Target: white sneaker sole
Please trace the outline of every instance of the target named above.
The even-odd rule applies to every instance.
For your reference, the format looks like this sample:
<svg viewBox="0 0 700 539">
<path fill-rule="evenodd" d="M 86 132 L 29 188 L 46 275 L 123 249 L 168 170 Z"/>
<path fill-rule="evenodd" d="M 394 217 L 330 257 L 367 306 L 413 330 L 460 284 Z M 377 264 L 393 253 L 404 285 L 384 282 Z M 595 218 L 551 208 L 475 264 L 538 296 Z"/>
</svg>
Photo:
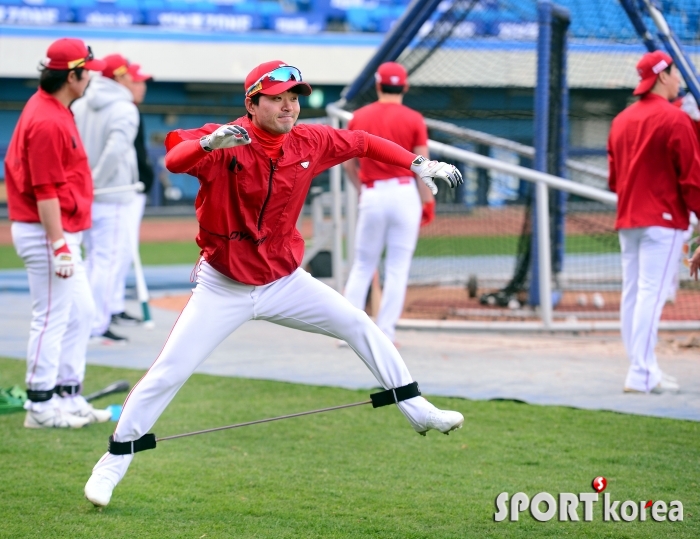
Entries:
<svg viewBox="0 0 700 539">
<path fill-rule="evenodd" d="M 448 435 L 449 435 L 449 433 L 455 430 L 460 429 L 462 428 L 464 420 L 462 420 L 462 421 L 457 424 L 456 424 L 446 431 L 441 433 Z M 436 429 L 427 429 L 426 431 L 418 432 L 421 436 L 426 436 L 428 431 L 431 430 L 437 430 L 437 432 L 442 432 Z"/>
</svg>

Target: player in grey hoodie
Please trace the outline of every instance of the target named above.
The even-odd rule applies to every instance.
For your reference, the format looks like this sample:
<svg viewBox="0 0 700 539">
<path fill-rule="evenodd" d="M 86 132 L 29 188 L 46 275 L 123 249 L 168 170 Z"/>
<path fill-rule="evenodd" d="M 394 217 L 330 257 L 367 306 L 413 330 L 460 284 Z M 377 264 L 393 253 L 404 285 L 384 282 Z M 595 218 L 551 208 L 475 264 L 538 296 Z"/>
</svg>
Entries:
<svg viewBox="0 0 700 539">
<path fill-rule="evenodd" d="M 102 59 L 107 65 L 101 76 L 93 78 L 83 98 L 75 101 L 71 107 L 88 157 L 95 189 L 124 186 L 138 182 L 137 158 L 134 145 L 139 123 L 139 116 L 131 88 L 134 84 L 129 62 L 122 55 L 114 54 Z M 120 283 L 119 278 L 120 258 L 129 239 L 127 219 L 129 205 L 137 195 L 135 189 L 108 194 L 96 195 L 92 207 L 92 227 L 84 234 L 84 243 L 86 250 L 86 266 L 96 308 L 91 336 L 106 344 L 125 344 L 127 339 L 114 334 L 109 328 L 111 317 L 110 301 Z"/>
</svg>

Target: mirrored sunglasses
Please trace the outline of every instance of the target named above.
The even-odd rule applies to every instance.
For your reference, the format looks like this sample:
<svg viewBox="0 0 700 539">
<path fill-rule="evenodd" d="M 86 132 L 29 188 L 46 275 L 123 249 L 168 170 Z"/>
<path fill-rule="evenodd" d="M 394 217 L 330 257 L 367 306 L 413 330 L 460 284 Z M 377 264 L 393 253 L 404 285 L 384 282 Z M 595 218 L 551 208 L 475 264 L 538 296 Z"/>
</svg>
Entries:
<svg viewBox="0 0 700 539">
<path fill-rule="evenodd" d="M 263 89 L 263 83 L 266 79 L 275 82 L 286 82 L 293 80 L 300 83 L 302 80 L 301 72 L 298 68 L 291 66 L 283 66 L 273 70 L 259 78 L 256 82 L 247 89 L 246 93 L 246 97 L 249 97 L 257 93 Z"/>
</svg>

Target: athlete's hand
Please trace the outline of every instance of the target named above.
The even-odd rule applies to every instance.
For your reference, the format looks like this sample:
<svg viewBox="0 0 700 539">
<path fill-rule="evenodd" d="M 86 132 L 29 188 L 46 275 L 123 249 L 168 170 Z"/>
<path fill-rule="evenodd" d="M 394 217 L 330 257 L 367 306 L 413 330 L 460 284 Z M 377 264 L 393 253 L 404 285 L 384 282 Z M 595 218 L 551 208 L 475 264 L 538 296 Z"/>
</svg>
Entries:
<svg viewBox="0 0 700 539">
<path fill-rule="evenodd" d="M 700 245 L 695 251 L 689 261 L 689 266 L 690 276 L 697 280 L 698 278 L 698 271 L 700 268 Z"/>
<path fill-rule="evenodd" d="M 425 226 L 429 224 L 434 220 L 435 216 L 435 201 L 427 202 L 423 203 L 422 212 L 422 216 L 420 226 Z"/>
<path fill-rule="evenodd" d="M 242 146 L 250 143 L 250 138 L 246 130 L 241 126 L 227 124 L 220 127 L 209 135 L 203 136 L 200 140 L 201 147 L 206 151 L 210 151 L 218 149 Z"/>
<path fill-rule="evenodd" d="M 60 239 L 53 243 L 54 250 L 53 253 L 53 257 L 54 271 L 57 276 L 61 278 L 68 278 L 72 276 L 74 272 L 74 261 L 73 256 L 64 239 Z"/>
<path fill-rule="evenodd" d="M 700 110 L 696 101 L 692 94 L 688 93 L 682 99 L 681 109 L 689 115 L 692 120 L 696 121 L 700 121 Z"/>
<path fill-rule="evenodd" d="M 430 161 L 422 156 L 417 156 L 410 166 L 411 171 L 418 175 L 430 189 L 434 196 L 438 190 L 433 179 L 440 179 L 448 183 L 451 188 L 463 183 L 463 179 L 459 170 L 454 166 L 447 163 L 435 161 Z"/>
</svg>

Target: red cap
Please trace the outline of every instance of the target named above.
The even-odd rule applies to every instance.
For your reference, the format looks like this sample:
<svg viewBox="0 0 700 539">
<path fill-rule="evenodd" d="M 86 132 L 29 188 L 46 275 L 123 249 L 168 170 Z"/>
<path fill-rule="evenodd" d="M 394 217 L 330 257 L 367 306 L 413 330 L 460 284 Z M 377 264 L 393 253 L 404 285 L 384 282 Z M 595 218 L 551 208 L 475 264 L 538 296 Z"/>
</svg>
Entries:
<svg viewBox="0 0 700 539">
<path fill-rule="evenodd" d="M 45 65 L 46 69 L 59 70 L 67 70 L 81 68 L 96 71 L 102 71 L 105 66 L 104 62 L 94 59 L 91 49 L 85 45 L 83 41 L 79 39 L 69 38 L 61 38 L 51 44 L 48 49 L 46 54 L 47 58 Z"/>
<path fill-rule="evenodd" d="M 152 75 L 141 72 L 140 69 L 141 66 L 138 64 L 130 64 L 128 67 L 128 71 L 132 78 L 136 82 L 140 82 L 150 80 L 153 78 Z"/>
<path fill-rule="evenodd" d="M 106 56 L 102 59 L 105 63 L 106 67 L 102 71 L 102 75 L 109 78 L 114 78 L 129 72 L 129 62 L 126 58 L 119 54 L 114 54 Z"/>
<path fill-rule="evenodd" d="M 277 95 L 282 93 L 295 87 L 300 87 L 298 93 L 305 96 L 310 95 L 312 90 L 309 84 L 301 81 L 301 74 L 299 70 L 280 60 L 276 60 L 263 63 L 254 68 L 247 76 L 244 83 L 247 96 L 250 89 L 258 83 L 260 83 L 260 88 L 252 92 L 252 95 L 259 93 L 266 95 Z M 291 79 L 285 82 L 279 81 L 272 81 L 266 76 L 279 67 L 291 67 L 297 70 L 299 80 Z"/>
<path fill-rule="evenodd" d="M 380 65 L 375 75 L 375 80 L 382 85 L 397 86 L 404 86 L 407 81 L 407 73 L 405 69 L 401 64 L 394 62 L 387 62 Z"/>
<path fill-rule="evenodd" d="M 637 71 L 640 77 L 640 81 L 638 85 L 634 90 L 633 95 L 641 95 L 646 93 L 651 90 L 655 83 L 659 73 L 670 66 L 673 62 L 672 58 L 663 51 L 657 50 L 657 51 L 646 53 L 637 64 Z"/>
</svg>

